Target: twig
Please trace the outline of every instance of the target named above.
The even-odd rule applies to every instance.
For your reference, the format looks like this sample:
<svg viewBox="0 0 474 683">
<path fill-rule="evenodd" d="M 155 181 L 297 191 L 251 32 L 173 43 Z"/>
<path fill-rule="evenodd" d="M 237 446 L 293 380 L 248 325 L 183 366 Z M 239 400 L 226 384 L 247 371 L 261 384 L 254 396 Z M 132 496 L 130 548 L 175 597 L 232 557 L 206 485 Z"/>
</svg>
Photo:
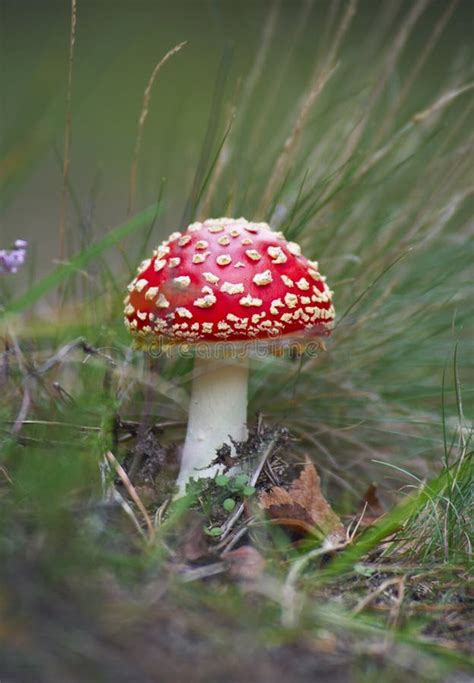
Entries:
<svg viewBox="0 0 474 683">
<path fill-rule="evenodd" d="M 152 430 L 163 431 L 164 428 L 169 427 L 173 427 L 185 424 L 185 420 L 167 420 L 169 421 L 158 422 L 151 425 L 150 428 Z M 138 431 L 141 423 L 139 421 L 125 420 L 120 420 L 119 427 L 125 430 Z"/>
<path fill-rule="evenodd" d="M 48 372 L 56 365 L 62 362 L 65 357 L 75 350 L 80 349 L 87 355 L 85 361 L 86 363 L 88 355 L 96 355 L 104 358 L 110 364 L 114 366 L 117 365 L 113 358 L 93 347 L 81 337 L 61 347 L 56 353 L 35 370 L 35 375 L 42 375 Z"/>
<path fill-rule="evenodd" d="M 278 440 L 279 434 L 275 434 L 274 436 L 263 453 L 249 481 L 250 486 L 255 486 L 256 483 L 265 464 L 265 463 L 271 454 Z M 223 526 L 223 530 L 220 539 L 221 543 L 227 536 L 244 511 L 244 503 L 241 503 Z"/>
<path fill-rule="evenodd" d="M 179 575 L 180 580 L 185 583 L 191 582 L 223 573 L 226 569 L 224 562 L 219 562 L 211 564 L 204 566 L 186 570 Z"/>
<path fill-rule="evenodd" d="M 16 434 L 20 431 L 24 421 L 26 419 L 31 403 L 31 397 L 28 385 L 29 373 L 23 361 L 23 356 L 16 337 L 13 333 L 10 333 L 10 337 L 19 368 L 23 376 L 22 383 L 23 393 L 21 405 L 11 431 L 12 434 Z"/>
<path fill-rule="evenodd" d="M 110 450 L 105 455 L 110 465 L 114 468 L 128 492 L 130 496 L 137 506 L 142 514 L 148 528 L 149 541 L 152 542 L 155 537 L 155 528 L 147 511 L 127 474 Z"/>
<path fill-rule="evenodd" d="M 129 179 L 129 190 L 127 214 L 129 217 L 132 211 L 135 193 L 138 163 L 142 140 L 144 127 L 149 111 L 152 89 L 159 72 L 164 65 L 171 57 L 182 49 L 186 45 L 186 41 L 178 44 L 166 53 L 164 57 L 156 64 L 150 77 L 144 92 L 142 107 L 138 121 L 137 132 L 134 150 Z"/>
<path fill-rule="evenodd" d="M 222 550 L 223 554 L 230 551 L 236 544 L 249 530 L 250 526 L 250 522 L 253 522 L 253 517 L 249 522 L 243 526 L 242 526 L 222 547 L 220 543 L 217 547 L 217 549 Z"/>
</svg>

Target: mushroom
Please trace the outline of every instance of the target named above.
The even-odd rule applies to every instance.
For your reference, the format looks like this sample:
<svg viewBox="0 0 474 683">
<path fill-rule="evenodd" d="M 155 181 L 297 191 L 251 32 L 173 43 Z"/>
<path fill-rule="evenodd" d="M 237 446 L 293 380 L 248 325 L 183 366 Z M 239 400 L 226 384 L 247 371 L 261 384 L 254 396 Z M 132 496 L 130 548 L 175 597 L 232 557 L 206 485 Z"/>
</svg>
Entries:
<svg viewBox="0 0 474 683">
<path fill-rule="evenodd" d="M 141 263 L 125 300 L 125 324 L 133 335 L 143 343 L 160 337 L 170 342 L 192 345 L 196 351 L 187 431 L 177 485 L 182 494 L 190 478 L 212 477 L 220 468 L 211 464 L 216 456 L 216 451 L 224 442 L 245 440 L 247 436 L 248 349 L 255 344 L 290 338 L 297 335 L 304 338 L 329 334 L 335 317 L 331 291 L 319 271 L 317 262 L 306 259 L 296 243 L 286 241 L 282 233 L 275 232 L 265 223 L 250 222 L 244 219 L 219 218 L 192 223 L 183 233 L 174 233 L 155 250 L 152 257 Z"/>
</svg>

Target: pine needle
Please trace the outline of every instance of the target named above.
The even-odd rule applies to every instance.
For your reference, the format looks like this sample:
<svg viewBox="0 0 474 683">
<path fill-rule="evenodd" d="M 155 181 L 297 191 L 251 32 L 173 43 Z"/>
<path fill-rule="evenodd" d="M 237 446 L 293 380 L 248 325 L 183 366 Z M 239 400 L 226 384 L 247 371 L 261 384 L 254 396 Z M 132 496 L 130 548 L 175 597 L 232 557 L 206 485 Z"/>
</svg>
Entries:
<svg viewBox="0 0 474 683">
<path fill-rule="evenodd" d="M 148 529 L 149 541 L 153 541 L 155 537 L 155 528 L 149 515 L 134 486 L 131 482 L 127 474 L 115 457 L 111 451 L 106 452 L 106 457 L 109 463 L 115 470 L 122 481 L 128 493 L 139 509 L 144 519 Z"/>
</svg>

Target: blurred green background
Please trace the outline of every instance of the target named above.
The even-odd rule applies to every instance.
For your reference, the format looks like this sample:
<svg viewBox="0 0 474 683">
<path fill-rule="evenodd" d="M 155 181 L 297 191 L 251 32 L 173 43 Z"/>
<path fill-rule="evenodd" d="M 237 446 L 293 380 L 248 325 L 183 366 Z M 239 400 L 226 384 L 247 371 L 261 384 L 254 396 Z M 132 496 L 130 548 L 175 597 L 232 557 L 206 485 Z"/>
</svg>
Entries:
<svg viewBox="0 0 474 683">
<path fill-rule="evenodd" d="M 228 0 L 161 1 L 79 0 L 72 95 L 72 141 L 70 179 L 84 217 L 93 224 L 93 234 L 101 234 L 126 217 L 128 178 L 144 89 L 155 63 L 174 45 L 185 40 L 189 43 L 162 70 L 155 85 L 140 157 L 136 205 L 137 209 L 155 201 L 162 178 L 167 179 L 166 208 L 158 232 L 162 235 L 179 227 L 208 124 L 216 78 L 221 73 L 223 106 L 235 97 L 238 105 L 270 21 L 274 23 L 267 57 L 249 106 L 248 119 L 257 125 L 251 149 L 242 149 L 242 183 L 260 183 L 262 170 L 255 161 L 264 156 L 273 142 L 280 144 L 317 60 L 322 61 L 329 45 L 328 35 L 342 6 L 339 2 Z M 0 81 L 1 120 L 0 125 L 0 227 L 2 247 L 19 236 L 29 240 L 35 249 L 37 273 L 49 270 L 58 253 L 57 239 L 62 180 L 61 162 L 65 116 L 70 9 L 67 1 L 2 0 L 0 7 L 1 58 Z M 363 111 L 365 94 L 372 82 L 370 71 L 385 43 L 393 37 L 395 24 L 404 18 L 414 2 L 363 0 L 340 50 L 340 70 L 335 80 L 343 81 L 340 98 L 323 94 L 313 115 L 311 144 L 317 143 L 324 131 L 320 118 L 328 113 L 337 129 L 339 114 L 341 146 L 348 135 L 346 108 Z M 424 106 L 431 95 L 470 60 L 474 4 L 468 0 L 459 3 L 397 117 L 400 121 Z M 424 10 L 392 75 L 381 107 L 395 97 L 449 2 L 433 1 Z M 71 251 L 79 248 L 74 211 L 69 213 Z M 219 111 L 218 125 L 221 130 L 226 111 Z M 323 167 L 331 161 L 322 156 L 319 161 Z"/>
</svg>

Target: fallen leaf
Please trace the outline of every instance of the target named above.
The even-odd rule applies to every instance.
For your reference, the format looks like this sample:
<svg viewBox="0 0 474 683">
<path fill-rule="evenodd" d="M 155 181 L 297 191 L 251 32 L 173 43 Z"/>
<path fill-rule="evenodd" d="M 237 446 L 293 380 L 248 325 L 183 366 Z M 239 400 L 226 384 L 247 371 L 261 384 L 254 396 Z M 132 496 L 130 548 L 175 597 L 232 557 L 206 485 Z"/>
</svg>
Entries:
<svg viewBox="0 0 474 683">
<path fill-rule="evenodd" d="M 229 574 L 233 578 L 244 580 L 256 580 L 262 573 L 265 567 L 266 561 L 256 548 L 248 544 L 237 549 L 227 552 L 222 556 Z"/>
<path fill-rule="evenodd" d="M 259 495 L 259 503 L 275 523 L 291 528 L 304 535 L 310 534 L 322 536 L 333 544 L 344 542 L 346 538 L 345 528 L 337 515 L 332 509 L 322 494 L 320 483 L 320 478 L 313 464 L 308 459 L 299 477 L 293 482 L 288 490 L 281 487 L 274 487 L 270 490 Z"/>
<path fill-rule="evenodd" d="M 371 483 L 368 487 L 364 495 L 357 508 L 356 515 L 355 514 L 356 520 L 360 519 L 359 528 L 362 529 L 372 525 L 385 514 L 385 510 L 378 496 L 376 484 Z"/>
</svg>

